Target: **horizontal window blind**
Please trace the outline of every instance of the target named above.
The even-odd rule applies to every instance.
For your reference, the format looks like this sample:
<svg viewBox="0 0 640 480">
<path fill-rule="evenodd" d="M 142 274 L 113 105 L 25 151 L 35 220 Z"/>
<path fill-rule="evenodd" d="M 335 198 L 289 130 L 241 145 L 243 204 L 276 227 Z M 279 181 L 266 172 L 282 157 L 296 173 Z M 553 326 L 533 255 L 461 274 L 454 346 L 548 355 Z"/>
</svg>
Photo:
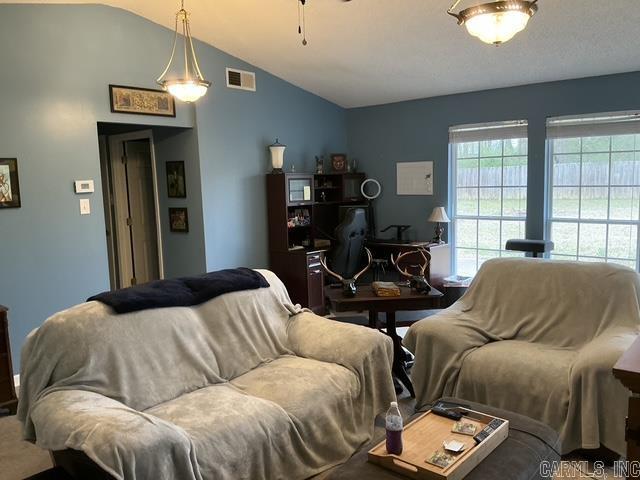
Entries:
<svg viewBox="0 0 640 480">
<path fill-rule="evenodd" d="M 640 132 L 640 112 L 632 111 L 634 112 L 626 112 L 580 116 L 570 116 L 550 118 L 547 121 L 547 138 L 551 139 L 560 138 L 571 138 L 600 136 L 636 134 Z"/>
<path fill-rule="evenodd" d="M 526 121 L 511 121 L 507 122 L 455 126 L 450 128 L 450 157 L 452 177 L 452 191 L 451 206 L 453 217 L 450 233 L 454 252 L 454 271 L 461 275 L 473 275 L 486 259 L 505 256 L 522 255 L 516 252 L 506 252 L 503 247 L 509 238 L 524 238 L 526 217 L 528 146 Z"/>
<path fill-rule="evenodd" d="M 523 138 L 527 138 L 527 121 L 523 120 L 514 121 L 487 123 L 468 125 L 462 125 L 454 126 L 449 128 L 449 139 L 450 143 L 460 143 Z"/>
</svg>

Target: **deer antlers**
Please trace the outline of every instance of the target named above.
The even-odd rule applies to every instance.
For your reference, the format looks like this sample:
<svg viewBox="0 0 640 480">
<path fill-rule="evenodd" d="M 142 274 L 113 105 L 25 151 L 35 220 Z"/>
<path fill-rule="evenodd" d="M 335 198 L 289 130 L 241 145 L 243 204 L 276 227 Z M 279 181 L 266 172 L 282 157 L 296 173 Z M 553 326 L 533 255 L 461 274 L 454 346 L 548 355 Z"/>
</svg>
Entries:
<svg viewBox="0 0 640 480">
<path fill-rule="evenodd" d="M 363 247 L 366 252 L 368 257 L 368 262 L 366 266 L 361 271 L 354 275 L 353 280 L 355 281 L 363 274 L 369 269 L 373 261 L 373 257 L 371 252 L 370 251 L 367 247 Z"/>
<path fill-rule="evenodd" d="M 431 255 L 429 251 L 428 251 L 421 248 L 414 251 L 409 251 L 399 254 L 395 261 L 392 253 L 391 256 L 391 263 L 395 266 L 399 273 L 409 278 L 415 277 L 407 271 L 406 268 L 404 270 L 400 268 L 400 260 L 408 255 L 413 254 L 417 252 L 423 257 L 424 263 L 420 267 L 420 276 L 424 277 L 427 268 L 431 260 Z"/>
<path fill-rule="evenodd" d="M 372 263 L 373 259 L 372 255 L 370 251 L 367 247 L 364 247 L 368 257 L 368 262 L 366 266 L 359 272 L 355 274 L 351 280 L 354 282 L 363 274 L 369 269 Z M 324 258 L 320 258 L 320 262 L 325 270 L 331 275 L 337 279 L 342 282 L 348 281 L 342 276 L 336 273 L 329 269 Z"/>
</svg>

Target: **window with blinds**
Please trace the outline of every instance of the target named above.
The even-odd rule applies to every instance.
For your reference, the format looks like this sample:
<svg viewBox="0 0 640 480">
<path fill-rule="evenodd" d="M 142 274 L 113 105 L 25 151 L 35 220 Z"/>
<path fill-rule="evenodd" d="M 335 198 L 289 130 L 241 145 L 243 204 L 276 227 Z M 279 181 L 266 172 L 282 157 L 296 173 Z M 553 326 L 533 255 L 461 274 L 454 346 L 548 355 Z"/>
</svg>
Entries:
<svg viewBox="0 0 640 480">
<path fill-rule="evenodd" d="M 548 192 L 547 236 L 555 243 L 553 258 L 587 261 L 603 261 L 620 263 L 638 270 L 638 227 L 640 219 L 640 112 L 624 112 L 589 116 L 549 118 L 547 122 L 548 158 L 549 163 Z"/>
<path fill-rule="evenodd" d="M 504 247 L 507 239 L 525 237 L 527 194 L 527 161 L 528 149 L 526 120 L 485 124 L 453 126 L 449 129 L 450 156 L 452 179 L 452 241 L 454 252 L 454 268 L 458 275 L 474 275 L 484 261 L 493 257 L 521 255 L 517 252 L 505 252 Z"/>
</svg>

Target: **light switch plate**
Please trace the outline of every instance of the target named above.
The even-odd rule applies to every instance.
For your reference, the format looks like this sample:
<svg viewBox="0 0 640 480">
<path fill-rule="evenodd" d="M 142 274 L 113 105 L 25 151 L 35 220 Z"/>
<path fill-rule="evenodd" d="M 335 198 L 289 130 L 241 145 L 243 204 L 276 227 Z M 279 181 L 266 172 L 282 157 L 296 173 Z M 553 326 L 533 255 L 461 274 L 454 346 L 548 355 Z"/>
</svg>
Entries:
<svg viewBox="0 0 640 480">
<path fill-rule="evenodd" d="M 80 199 L 80 214 L 83 215 L 90 215 L 91 213 L 90 199 Z"/>
</svg>

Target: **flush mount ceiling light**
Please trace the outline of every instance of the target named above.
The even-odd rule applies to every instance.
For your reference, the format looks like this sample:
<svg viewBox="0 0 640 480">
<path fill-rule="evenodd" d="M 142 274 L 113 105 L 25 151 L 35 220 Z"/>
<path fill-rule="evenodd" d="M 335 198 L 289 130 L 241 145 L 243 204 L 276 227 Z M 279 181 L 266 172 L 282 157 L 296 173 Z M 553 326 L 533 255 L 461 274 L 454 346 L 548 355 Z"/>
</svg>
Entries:
<svg viewBox="0 0 640 480">
<path fill-rule="evenodd" d="M 189 23 L 189 15 L 184 8 L 184 0 L 181 0 L 181 9 L 176 13 L 174 41 L 170 59 L 165 69 L 157 80 L 157 83 L 175 97 L 185 102 L 194 102 L 206 94 L 208 88 L 212 82 L 205 80 L 200 70 L 193 45 Z M 179 34 L 182 36 L 184 44 L 183 48 L 184 60 L 184 73 L 181 77 L 166 79 L 165 77 L 171 68 L 176 52 Z M 181 26 L 181 35 L 179 32 L 179 23 Z"/>
<path fill-rule="evenodd" d="M 452 11 L 457 7 L 461 0 L 457 0 L 446 12 L 457 19 L 459 25 L 465 25 L 469 33 L 486 43 L 498 45 L 507 41 L 525 28 L 529 20 L 537 11 L 537 0 L 513 0 L 497 1 L 485 3 L 465 9 L 456 14 Z"/>
</svg>

